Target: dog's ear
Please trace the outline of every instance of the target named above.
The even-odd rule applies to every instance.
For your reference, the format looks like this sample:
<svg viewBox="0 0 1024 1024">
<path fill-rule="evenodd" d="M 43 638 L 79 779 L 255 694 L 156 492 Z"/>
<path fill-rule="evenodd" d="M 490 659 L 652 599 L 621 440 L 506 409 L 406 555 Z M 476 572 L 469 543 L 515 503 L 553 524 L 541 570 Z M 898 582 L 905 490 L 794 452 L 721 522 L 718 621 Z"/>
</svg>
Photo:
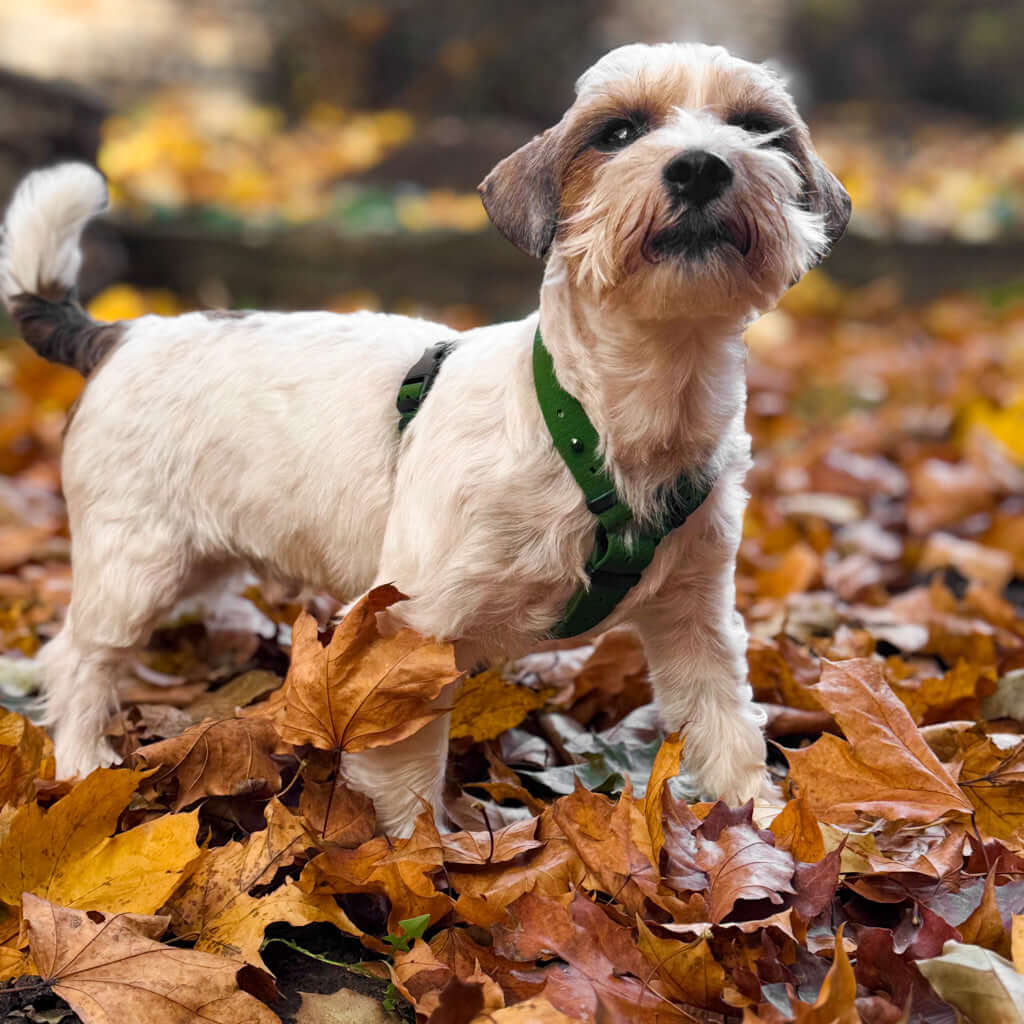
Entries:
<svg viewBox="0 0 1024 1024">
<path fill-rule="evenodd" d="M 493 223 L 504 236 L 523 251 L 537 258 L 545 256 L 555 236 L 561 192 L 560 125 L 555 125 L 498 163 L 478 187 L 485 210 Z"/>
<path fill-rule="evenodd" d="M 830 249 L 843 236 L 850 218 L 851 210 L 851 199 L 846 190 L 836 177 L 829 171 L 812 151 L 809 155 L 809 167 L 805 176 L 807 181 L 805 193 L 810 209 L 823 215 L 825 229 Z"/>
</svg>

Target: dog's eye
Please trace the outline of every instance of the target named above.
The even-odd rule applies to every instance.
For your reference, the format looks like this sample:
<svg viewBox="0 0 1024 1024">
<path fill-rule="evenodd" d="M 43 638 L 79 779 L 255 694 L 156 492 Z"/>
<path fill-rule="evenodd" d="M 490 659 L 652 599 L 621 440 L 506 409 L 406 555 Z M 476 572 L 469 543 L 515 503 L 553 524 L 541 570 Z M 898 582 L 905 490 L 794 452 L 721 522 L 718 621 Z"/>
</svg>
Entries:
<svg viewBox="0 0 1024 1024">
<path fill-rule="evenodd" d="M 631 120 L 622 118 L 612 120 L 603 125 L 596 136 L 593 145 L 600 151 L 611 152 L 625 148 L 639 137 L 642 133 L 641 127 Z"/>
<path fill-rule="evenodd" d="M 751 134 L 762 135 L 778 133 L 776 137 L 771 141 L 770 145 L 784 147 L 788 139 L 788 126 L 772 116 L 754 112 L 736 114 L 728 118 L 728 124 L 738 127 Z"/>
</svg>

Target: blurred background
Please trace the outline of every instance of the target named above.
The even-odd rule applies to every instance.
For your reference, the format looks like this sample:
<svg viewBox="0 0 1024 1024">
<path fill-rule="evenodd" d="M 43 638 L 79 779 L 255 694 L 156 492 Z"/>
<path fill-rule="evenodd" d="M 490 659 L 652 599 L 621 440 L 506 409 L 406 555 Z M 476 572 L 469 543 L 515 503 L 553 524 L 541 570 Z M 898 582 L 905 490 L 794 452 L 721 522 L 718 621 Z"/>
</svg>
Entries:
<svg viewBox="0 0 1024 1024">
<path fill-rule="evenodd" d="M 740 602 L 756 635 L 775 636 L 784 617 L 831 614 L 814 595 L 827 594 L 832 606 L 876 607 L 939 569 L 958 597 L 976 583 L 999 600 L 984 616 L 1010 629 L 1024 603 L 1024 80 L 1019 70 L 1024 7 L 1018 0 L 719 0 L 712 6 L 672 0 L 523 0 L 502 6 L 458 0 L 219 0 L 0 0 L 0 201 L 27 169 L 62 158 L 95 160 L 111 180 L 114 213 L 89 232 L 83 290 L 96 316 L 108 319 L 202 307 L 373 308 L 438 317 L 458 329 L 533 309 L 542 267 L 514 250 L 488 223 L 473 189 L 496 161 L 561 116 L 577 75 L 607 49 L 621 42 L 694 39 L 723 43 L 744 56 L 773 61 L 786 72 L 824 159 L 849 188 L 855 206 L 850 231 L 823 268 L 811 274 L 750 331 L 750 423 L 758 459 L 739 575 Z M 12 338 L 0 348 L 0 646 L 31 652 L 50 632 L 68 597 L 67 543 L 57 466 L 60 430 L 81 383 L 75 375 L 43 364 Z"/>
</svg>

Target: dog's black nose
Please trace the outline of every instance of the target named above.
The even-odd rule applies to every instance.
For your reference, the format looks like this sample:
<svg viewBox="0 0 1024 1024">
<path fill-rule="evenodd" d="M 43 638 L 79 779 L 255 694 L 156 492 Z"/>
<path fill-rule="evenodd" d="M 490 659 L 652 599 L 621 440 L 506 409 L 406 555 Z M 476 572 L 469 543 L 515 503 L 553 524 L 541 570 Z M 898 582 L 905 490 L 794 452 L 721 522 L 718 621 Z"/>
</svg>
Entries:
<svg viewBox="0 0 1024 1024">
<path fill-rule="evenodd" d="M 733 179 L 732 169 L 724 160 L 706 151 L 692 150 L 679 154 L 668 163 L 663 172 L 663 177 L 672 193 L 696 205 L 704 204 L 721 195 Z"/>
</svg>

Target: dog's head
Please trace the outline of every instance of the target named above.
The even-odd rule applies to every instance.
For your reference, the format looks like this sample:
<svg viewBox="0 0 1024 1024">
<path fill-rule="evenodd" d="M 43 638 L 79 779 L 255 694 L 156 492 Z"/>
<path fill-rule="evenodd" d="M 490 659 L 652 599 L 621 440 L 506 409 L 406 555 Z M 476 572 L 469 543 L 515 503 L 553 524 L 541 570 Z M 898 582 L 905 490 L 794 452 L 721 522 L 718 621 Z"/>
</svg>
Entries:
<svg viewBox="0 0 1024 1024">
<path fill-rule="evenodd" d="M 808 132 L 781 80 L 770 69 L 733 57 L 725 49 L 696 44 L 628 45 L 610 52 L 578 79 L 576 100 L 559 123 L 499 163 L 479 187 L 485 208 L 497 228 L 521 249 L 539 258 L 558 252 L 576 283 L 608 301 L 628 304 L 657 317 L 691 306 L 709 311 L 770 307 L 789 285 L 820 260 L 845 229 L 851 208 L 847 192 L 815 155 Z"/>
</svg>

